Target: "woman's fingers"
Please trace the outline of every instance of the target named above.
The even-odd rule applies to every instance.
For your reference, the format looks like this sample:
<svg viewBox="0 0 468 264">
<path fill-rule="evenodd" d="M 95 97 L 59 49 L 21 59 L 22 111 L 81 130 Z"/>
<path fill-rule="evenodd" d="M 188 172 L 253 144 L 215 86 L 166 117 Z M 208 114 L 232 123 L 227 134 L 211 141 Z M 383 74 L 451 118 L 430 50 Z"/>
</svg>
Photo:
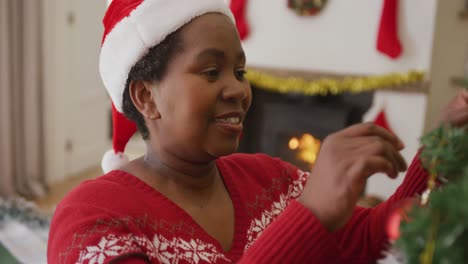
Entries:
<svg viewBox="0 0 468 264">
<path fill-rule="evenodd" d="M 354 125 L 342 131 L 342 135 L 349 137 L 372 136 L 377 136 L 389 142 L 398 150 L 404 149 L 404 144 L 397 136 L 386 129 L 376 125 L 372 123 L 363 123 L 361 124 Z"/>
<path fill-rule="evenodd" d="M 455 126 L 463 126 L 468 124 L 468 91 L 462 90 L 443 108 L 440 114 L 439 120 L 436 122 L 435 127 L 439 126 L 442 124 L 451 124 Z"/>
<path fill-rule="evenodd" d="M 391 178 L 397 178 L 398 173 L 392 163 L 388 159 L 381 156 L 373 156 L 371 157 L 363 158 L 359 158 L 356 162 L 355 166 L 352 167 L 352 171 L 353 175 L 360 175 L 359 182 L 366 182 L 367 178 L 376 173 L 382 172 L 386 174 Z"/>
<path fill-rule="evenodd" d="M 375 156 L 380 156 L 385 158 L 389 160 L 393 166 L 396 172 L 406 171 L 407 167 L 407 164 L 405 160 L 397 149 L 389 142 L 382 138 L 378 136 L 368 136 L 366 137 L 359 137 L 352 140 L 352 145 L 348 148 L 355 148 L 355 152 L 354 156 L 358 157 Z"/>
<path fill-rule="evenodd" d="M 456 109 L 448 111 L 446 115 L 446 122 L 448 122 L 455 126 L 463 126 L 467 124 L 468 124 L 468 106 L 465 106 L 459 109 Z"/>
<path fill-rule="evenodd" d="M 388 142 L 382 141 L 373 144 L 377 144 L 377 147 L 374 147 L 376 152 L 375 154 L 378 154 L 391 161 L 394 166 L 396 172 L 405 171 L 407 167 L 406 162 L 399 152 L 391 145 Z"/>
<path fill-rule="evenodd" d="M 452 106 L 453 104 L 453 108 L 458 108 L 463 107 L 467 105 L 468 105 L 468 90 L 461 90 L 454 99 L 450 103 Z"/>
</svg>

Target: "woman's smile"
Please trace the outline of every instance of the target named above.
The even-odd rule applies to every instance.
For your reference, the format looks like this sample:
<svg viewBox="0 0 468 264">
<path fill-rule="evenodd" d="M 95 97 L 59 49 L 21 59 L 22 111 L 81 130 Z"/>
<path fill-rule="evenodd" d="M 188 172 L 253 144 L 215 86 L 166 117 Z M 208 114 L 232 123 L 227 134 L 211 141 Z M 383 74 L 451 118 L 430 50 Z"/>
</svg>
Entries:
<svg viewBox="0 0 468 264">
<path fill-rule="evenodd" d="M 215 123 L 222 133 L 232 136 L 238 136 L 242 133 L 243 127 L 242 120 L 243 122 L 244 112 L 242 111 L 236 111 L 232 112 L 229 112 L 219 115 L 215 118 Z"/>
</svg>

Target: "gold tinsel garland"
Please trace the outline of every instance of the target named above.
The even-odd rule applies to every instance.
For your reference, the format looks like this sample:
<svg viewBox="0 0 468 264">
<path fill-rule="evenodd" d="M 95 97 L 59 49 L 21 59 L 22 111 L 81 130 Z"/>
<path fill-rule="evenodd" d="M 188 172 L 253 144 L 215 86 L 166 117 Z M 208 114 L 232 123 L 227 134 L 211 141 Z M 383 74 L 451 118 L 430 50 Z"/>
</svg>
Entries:
<svg viewBox="0 0 468 264">
<path fill-rule="evenodd" d="M 341 94 L 345 92 L 357 93 L 382 89 L 387 89 L 393 87 L 417 83 L 423 81 L 425 74 L 421 71 L 410 71 L 406 73 L 394 73 L 382 75 L 363 77 L 347 77 L 343 79 L 322 78 L 314 81 L 308 81 L 302 78 L 293 77 L 285 78 L 278 77 L 268 74 L 253 70 L 249 70 L 246 75 L 247 80 L 253 85 L 258 88 L 272 92 L 283 93 L 296 93 L 310 96 L 317 95 L 326 95 L 330 94 L 335 95 Z"/>
</svg>

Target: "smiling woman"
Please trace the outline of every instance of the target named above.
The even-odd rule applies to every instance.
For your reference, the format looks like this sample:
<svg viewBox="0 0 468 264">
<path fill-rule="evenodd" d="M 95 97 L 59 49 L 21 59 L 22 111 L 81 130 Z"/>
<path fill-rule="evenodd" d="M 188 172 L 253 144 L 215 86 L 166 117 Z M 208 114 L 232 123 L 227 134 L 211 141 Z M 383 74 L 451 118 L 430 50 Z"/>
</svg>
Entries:
<svg viewBox="0 0 468 264">
<path fill-rule="evenodd" d="M 106 262 L 143 263 L 367 263 L 375 261 L 387 244 L 385 220 L 397 202 L 424 190 L 427 176 L 417 161 L 412 164 L 403 185 L 390 200 L 373 209 L 355 207 L 368 177 L 376 172 L 384 172 L 393 178 L 407 167 L 399 152 L 404 146 L 395 135 L 372 124 L 359 124 L 333 134 L 324 140 L 312 173 L 304 172 L 284 161 L 261 154 L 235 154 L 243 127 L 243 122 L 252 100 L 251 87 L 244 77 L 246 60 L 231 12 L 223 0 L 113 0 L 104 19 L 105 30 L 100 58 L 101 77 L 112 99 L 114 123 L 114 149 L 107 156 L 122 162 L 124 146 L 138 127 L 146 142 L 146 152 L 142 157 L 107 168 L 108 172 L 97 179 L 85 182 L 70 193 L 57 207 L 51 226 L 48 253 L 48 263 L 102 263 Z"/>
</svg>

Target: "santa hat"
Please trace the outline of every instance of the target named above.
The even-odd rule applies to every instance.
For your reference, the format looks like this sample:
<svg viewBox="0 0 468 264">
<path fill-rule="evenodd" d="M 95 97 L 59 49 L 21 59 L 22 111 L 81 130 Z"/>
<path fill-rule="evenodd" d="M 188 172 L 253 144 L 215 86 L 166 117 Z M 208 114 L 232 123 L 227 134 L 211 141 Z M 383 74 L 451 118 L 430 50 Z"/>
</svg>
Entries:
<svg viewBox="0 0 468 264">
<path fill-rule="evenodd" d="M 128 162 L 128 158 L 124 154 L 125 146 L 136 131 L 136 125 L 122 114 L 122 98 L 128 76 L 131 69 L 148 51 L 152 47 L 160 43 L 170 34 L 197 17 L 207 13 L 220 13 L 226 15 L 235 23 L 232 13 L 224 0 L 113 0 L 110 4 L 103 20 L 104 28 L 99 65 L 101 77 L 112 101 L 113 139 L 113 150 L 107 151 L 102 160 L 102 168 L 105 173 L 118 168 Z"/>
</svg>

